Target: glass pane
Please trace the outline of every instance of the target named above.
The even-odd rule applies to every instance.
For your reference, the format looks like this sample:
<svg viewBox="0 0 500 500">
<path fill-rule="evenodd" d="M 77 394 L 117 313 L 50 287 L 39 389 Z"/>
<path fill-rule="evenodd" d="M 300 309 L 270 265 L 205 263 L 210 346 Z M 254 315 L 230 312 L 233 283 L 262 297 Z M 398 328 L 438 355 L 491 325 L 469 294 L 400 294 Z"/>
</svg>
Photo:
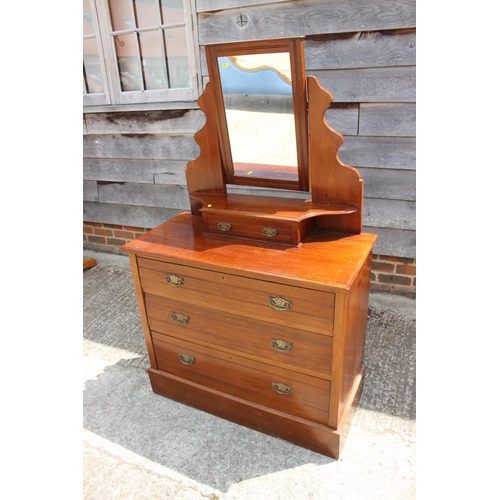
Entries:
<svg viewBox="0 0 500 500">
<path fill-rule="evenodd" d="M 102 73 L 101 70 L 98 57 L 96 38 L 83 40 L 83 63 L 85 84 L 88 93 L 100 93 L 104 92 Z"/>
<path fill-rule="evenodd" d="M 83 35 L 95 34 L 95 28 L 94 23 L 91 12 L 90 4 L 90 0 L 83 0 Z"/>
<path fill-rule="evenodd" d="M 141 50 L 142 60 L 145 82 L 145 90 L 164 89 L 167 87 L 166 78 L 165 60 L 161 45 L 161 35 L 159 31 L 152 31 L 139 34 L 139 39 Z"/>
<path fill-rule="evenodd" d="M 137 35 L 133 34 L 128 35 L 115 36 L 115 44 L 117 56 L 117 60 L 119 69 L 122 91 L 138 91 L 142 90 L 142 75 L 137 43 Z"/>
<path fill-rule="evenodd" d="M 162 19 L 162 24 L 185 23 L 184 13 L 184 9 L 183 0 L 160 0 L 161 11 Z"/>
<path fill-rule="evenodd" d="M 181 28 L 164 29 L 164 37 L 166 48 L 170 88 L 190 88 L 190 73 L 187 46 L 186 29 L 182 26 Z"/>
<path fill-rule="evenodd" d="M 298 179 L 296 140 L 292 92 L 290 59 L 288 53 L 275 53 L 229 57 L 219 57 L 218 61 L 231 151 L 235 175 L 251 177 L 294 180 Z"/>
<path fill-rule="evenodd" d="M 110 11 L 113 30 L 117 31 L 131 29 L 135 28 L 135 18 L 131 0 L 109 0 L 109 5 Z"/>
<path fill-rule="evenodd" d="M 134 1 L 134 6 L 137 23 L 138 27 L 141 28 L 159 26 L 160 22 L 160 18 L 158 6 L 154 0 L 150 1 L 141 1 L 143 2 Z"/>
</svg>

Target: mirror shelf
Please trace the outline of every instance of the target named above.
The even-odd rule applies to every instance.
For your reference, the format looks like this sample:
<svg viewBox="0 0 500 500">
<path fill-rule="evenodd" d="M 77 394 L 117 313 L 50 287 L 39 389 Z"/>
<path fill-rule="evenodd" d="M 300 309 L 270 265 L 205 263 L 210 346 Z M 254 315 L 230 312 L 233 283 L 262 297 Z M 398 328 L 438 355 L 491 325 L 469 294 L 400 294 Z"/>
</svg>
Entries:
<svg viewBox="0 0 500 500">
<path fill-rule="evenodd" d="M 330 205 L 315 203 L 310 199 L 301 199 L 243 194 L 220 194 L 205 192 L 195 192 L 190 196 L 194 199 L 198 199 L 201 205 L 200 211 L 224 214 L 244 212 L 249 215 L 261 218 L 276 219 L 301 220 L 322 215 L 336 215 L 351 214 L 359 210 L 357 207 L 338 204 Z"/>
<path fill-rule="evenodd" d="M 193 192 L 191 198 L 199 202 L 199 210 L 203 219 L 205 232 L 211 235 L 229 235 L 233 237 L 262 240 L 270 242 L 300 245 L 303 240 L 314 229 L 316 218 L 321 217 L 343 216 L 356 213 L 357 207 L 342 205 L 327 205 L 313 202 L 309 199 L 304 200 L 291 198 L 285 198 L 244 194 L 220 194 L 204 192 Z"/>
</svg>

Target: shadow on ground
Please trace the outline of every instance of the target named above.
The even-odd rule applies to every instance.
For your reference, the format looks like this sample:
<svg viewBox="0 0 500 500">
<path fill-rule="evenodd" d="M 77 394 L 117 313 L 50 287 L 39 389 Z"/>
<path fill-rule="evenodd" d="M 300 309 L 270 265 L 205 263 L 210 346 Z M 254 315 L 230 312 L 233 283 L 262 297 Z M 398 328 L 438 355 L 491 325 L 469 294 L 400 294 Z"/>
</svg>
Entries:
<svg viewBox="0 0 500 500">
<path fill-rule="evenodd" d="M 149 364 L 130 271 L 99 265 L 84 272 L 84 353 L 90 364 L 96 360 L 103 367 L 85 381 L 83 401 L 84 405 L 84 428 L 145 458 L 220 491 L 228 491 L 232 484 L 309 464 L 320 466 L 339 463 L 335 460 L 232 423 L 157 395 L 152 392 L 146 370 Z M 370 309 L 369 313 L 365 351 L 366 375 L 360 408 L 408 420 L 415 419 L 416 408 L 415 359 L 415 320 L 392 312 Z"/>
<path fill-rule="evenodd" d="M 330 458 L 326 457 L 191 408 L 152 393 L 147 374 L 142 368 L 132 368 L 118 364 L 107 367 L 95 380 L 86 380 L 84 395 L 84 428 L 140 455 L 208 486 L 224 491 L 234 483 L 311 463 L 321 465 L 332 462 Z M 219 478 L 224 478 L 224 484 L 220 484 Z"/>
</svg>

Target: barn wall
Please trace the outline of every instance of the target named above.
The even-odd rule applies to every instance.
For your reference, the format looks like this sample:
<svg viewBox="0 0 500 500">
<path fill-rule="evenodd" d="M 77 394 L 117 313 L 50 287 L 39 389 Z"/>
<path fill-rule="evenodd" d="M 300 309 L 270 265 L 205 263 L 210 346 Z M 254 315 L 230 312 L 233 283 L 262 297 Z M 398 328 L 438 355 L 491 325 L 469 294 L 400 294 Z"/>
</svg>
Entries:
<svg viewBox="0 0 500 500">
<path fill-rule="evenodd" d="M 415 152 L 416 120 L 416 29 L 414 1 L 356 0 L 332 1 L 316 0 L 267 1 L 263 0 L 197 0 L 197 13 L 202 79 L 205 85 L 208 79 L 204 49 L 206 43 L 287 36 L 305 36 L 306 74 L 318 77 L 321 84 L 334 95 L 334 100 L 325 115 L 328 123 L 344 135 L 345 141 L 339 152 L 342 161 L 359 169 L 365 184 L 365 202 L 363 230 L 377 233 L 379 237 L 374 250 L 377 254 L 401 257 L 415 257 L 416 225 L 416 156 Z M 151 228 L 189 207 L 184 171 L 188 161 L 197 157 L 200 151 L 192 136 L 204 125 L 204 114 L 187 102 L 186 109 L 85 113 L 83 130 L 84 150 L 84 221 Z"/>
</svg>

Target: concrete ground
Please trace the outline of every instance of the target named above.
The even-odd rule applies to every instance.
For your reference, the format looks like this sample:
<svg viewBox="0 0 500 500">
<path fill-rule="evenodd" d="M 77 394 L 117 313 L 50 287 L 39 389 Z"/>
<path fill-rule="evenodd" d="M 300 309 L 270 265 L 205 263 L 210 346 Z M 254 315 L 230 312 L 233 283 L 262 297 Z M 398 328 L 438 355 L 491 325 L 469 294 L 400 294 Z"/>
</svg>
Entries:
<svg viewBox="0 0 500 500">
<path fill-rule="evenodd" d="M 83 271 L 84 377 L 83 407 L 84 469 L 83 499 L 89 500 L 134 499 L 217 500 L 308 500 L 411 500 L 416 498 L 416 337 L 415 301 L 395 295 L 371 294 L 365 354 L 367 368 L 363 394 L 340 460 L 335 460 L 235 424 L 154 394 L 151 390 L 146 370 L 149 366 L 132 280 L 127 257 L 85 250 L 83 258 L 95 258 L 98 265 Z"/>
</svg>

